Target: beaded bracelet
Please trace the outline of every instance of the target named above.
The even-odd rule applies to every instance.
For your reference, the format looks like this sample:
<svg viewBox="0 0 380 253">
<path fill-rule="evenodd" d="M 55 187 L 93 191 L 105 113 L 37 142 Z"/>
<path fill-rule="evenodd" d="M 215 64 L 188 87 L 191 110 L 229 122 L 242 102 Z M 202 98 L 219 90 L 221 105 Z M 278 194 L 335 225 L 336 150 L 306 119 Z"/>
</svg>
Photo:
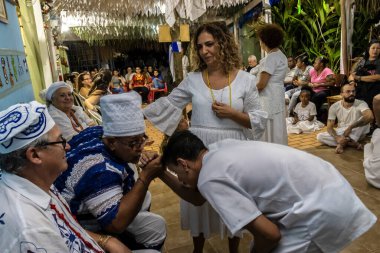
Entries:
<svg viewBox="0 0 380 253">
<path fill-rule="evenodd" d="M 102 249 L 105 249 L 106 245 L 108 241 L 112 236 L 108 235 L 101 235 L 100 234 L 99 239 L 98 243 L 99 245 Z"/>
</svg>

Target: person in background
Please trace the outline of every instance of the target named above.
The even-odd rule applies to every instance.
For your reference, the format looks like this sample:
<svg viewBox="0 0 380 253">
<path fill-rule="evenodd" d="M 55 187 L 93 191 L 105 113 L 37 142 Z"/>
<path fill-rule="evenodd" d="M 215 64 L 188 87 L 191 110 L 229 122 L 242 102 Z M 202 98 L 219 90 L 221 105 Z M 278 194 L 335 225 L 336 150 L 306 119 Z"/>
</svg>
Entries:
<svg viewBox="0 0 380 253">
<path fill-rule="evenodd" d="M 49 113 L 59 127 L 62 132 L 62 136 L 67 140 L 69 140 L 74 136 L 88 127 L 96 125 L 96 122 L 89 118 L 87 114 L 84 112 L 82 107 L 74 105 L 73 90 L 71 86 L 64 82 L 55 82 L 49 86 L 46 92 L 45 97 Z"/>
<path fill-rule="evenodd" d="M 189 131 L 182 131 L 174 134 L 170 139 L 163 153 L 162 160 L 163 165 L 169 169 L 159 176 L 177 195 L 199 206 L 207 200 L 219 214 L 231 232 L 235 233 L 243 229 L 248 230 L 253 236 L 251 253 L 262 252 L 280 253 L 289 252 L 339 252 L 370 229 L 376 222 L 377 218 L 362 202 L 348 182 L 333 165 L 311 154 L 283 145 L 262 142 L 235 140 L 225 140 L 217 142 L 207 148 L 200 139 Z"/>
<path fill-rule="evenodd" d="M 71 150 L 67 153 L 68 169 L 57 178 L 55 185 L 62 194 L 69 204 L 71 209 L 81 224 L 89 230 L 96 232 L 105 231 L 114 235 L 124 242 L 133 250 L 141 249 L 159 251 L 164 243 L 166 236 L 165 220 L 160 216 L 149 211 L 151 203 L 151 196 L 148 189 L 150 183 L 162 170 L 158 155 L 154 153 L 143 152 L 146 141 L 144 118 L 141 109 L 141 97 L 135 91 L 126 93 L 103 96 L 100 100 L 100 105 L 102 109 L 103 126 L 88 128 L 70 140 Z M 149 163 L 145 166 L 141 166 L 142 170 L 138 175 L 135 164 L 139 162 L 140 158 Z"/>
<path fill-rule="evenodd" d="M 127 92 L 129 88 L 129 84 L 131 83 L 133 75 L 136 74 L 133 71 L 132 67 L 128 66 L 127 68 L 127 72 L 125 76 L 126 85 L 124 90 L 126 91 L 124 92 Z"/>
<path fill-rule="evenodd" d="M 91 69 L 90 74 L 91 78 L 94 79 L 96 74 L 98 73 L 98 71 L 96 68 L 92 70 Z"/>
<path fill-rule="evenodd" d="M 233 36 L 228 30 L 225 22 L 211 22 L 199 26 L 192 41 L 194 50 L 194 61 L 198 70 L 189 74 L 167 97 L 162 97 L 147 106 L 144 110 L 145 117 L 155 126 L 169 136 L 174 132 L 183 117 L 182 111 L 190 102 L 192 106 L 191 131 L 198 136 L 208 145 L 220 140 L 228 138 L 245 140 L 250 139 L 259 140 L 264 130 L 267 114 L 261 108 L 257 90 L 255 85 L 256 79 L 253 75 L 241 70 L 241 58 Z M 205 238 L 209 237 L 214 233 L 225 233 L 226 231 L 218 216 L 208 203 L 198 207 L 181 199 L 181 229 L 189 230 L 193 239 L 194 253 L 203 253 Z M 238 252 L 239 238 L 228 232 L 230 253 Z"/>
<path fill-rule="evenodd" d="M 111 84 L 112 76 L 111 72 L 108 70 L 100 70 L 93 81 L 93 86 L 89 92 L 88 98 L 84 102 L 86 109 L 90 110 L 97 111 L 96 106 L 98 106 L 101 97 L 109 92 L 109 88 Z"/>
<path fill-rule="evenodd" d="M 300 91 L 300 100 L 301 102 L 297 104 L 294 113 L 294 117 L 290 117 L 286 119 L 287 121 L 287 130 L 288 134 L 291 133 L 299 134 L 302 133 L 308 133 L 312 132 L 317 131 L 324 127 L 324 124 L 316 120 L 316 116 L 317 114 L 316 109 L 314 103 L 310 102 L 310 90 L 304 89 Z"/>
<path fill-rule="evenodd" d="M 136 72 L 133 76 L 130 85 L 130 90 L 133 90 L 139 93 L 142 98 L 143 102 L 146 102 L 149 91 L 149 87 L 147 85 L 147 76 L 143 73 L 141 73 L 141 69 L 140 67 L 136 67 Z"/>
<path fill-rule="evenodd" d="M 361 150 L 364 147 L 358 142 L 362 140 L 369 131 L 370 127 L 369 123 L 373 121 L 373 115 L 365 101 L 355 99 L 355 86 L 348 84 L 346 84 L 341 87 L 341 91 L 340 95 L 342 96 L 343 100 L 336 102 L 329 108 L 329 112 L 327 124 L 327 132 L 322 132 L 317 135 L 317 140 L 322 143 L 327 145 L 336 147 L 336 153 L 341 154 L 346 146 L 351 146 Z M 338 121 L 337 127 L 335 130 L 334 128 L 336 120 Z"/>
<path fill-rule="evenodd" d="M 83 98 L 87 98 L 90 91 L 93 85 L 92 80 L 90 73 L 86 72 L 82 72 L 78 77 L 78 83 L 79 93 Z"/>
<path fill-rule="evenodd" d="M 113 72 L 110 89 L 113 94 L 116 94 L 124 92 L 125 82 L 124 78 L 121 76 L 118 70 L 113 70 Z"/>
<path fill-rule="evenodd" d="M 67 164 L 65 154 L 70 149 L 59 128 L 50 116 L 45 106 L 35 101 L 28 103 L 14 105 L 5 110 L 0 112 L 0 121 L 3 129 L 0 133 L 0 203 L 0 247 L 2 252 L 16 253 L 37 252 L 102 253 L 106 252 L 115 253 L 130 253 L 130 250 L 114 237 L 106 234 L 98 234 L 87 231 L 80 226 L 70 211 L 66 202 L 53 185 L 54 180 L 67 169 Z"/>
<path fill-rule="evenodd" d="M 312 102 L 316 105 L 317 113 L 317 118 L 320 119 L 322 115 L 321 114 L 321 109 L 322 105 L 326 102 L 326 98 L 330 95 L 329 87 L 334 85 L 334 80 L 328 80 L 328 76 L 334 74 L 332 70 L 327 67 L 328 63 L 328 59 L 322 56 L 316 58 L 313 67 L 310 71 L 310 83 L 307 85 L 313 89 L 313 93 L 311 99 Z"/>
<path fill-rule="evenodd" d="M 366 180 L 375 187 L 380 188 L 380 94 L 374 97 L 373 102 L 373 111 L 375 118 L 375 124 L 376 128 L 372 134 L 371 141 L 364 146 L 364 159 L 363 163 Z"/>
<path fill-rule="evenodd" d="M 288 108 L 288 112 L 292 115 L 295 106 L 296 106 L 299 95 L 301 91 L 301 88 L 308 85 L 310 81 L 310 71 L 313 67 L 310 65 L 309 61 L 308 56 L 300 56 L 298 57 L 297 58 L 297 64 L 296 62 L 297 69 L 293 83 L 295 87 L 295 88 L 292 89 L 285 92 L 285 102 L 286 100 L 288 104 L 289 102 Z"/>
<path fill-rule="evenodd" d="M 79 73 L 77 72 L 72 72 L 70 76 L 70 80 L 73 85 L 72 85 L 75 92 L 79 92 L 78 85 L 78 79 Z"/>
<path fill-rule="evenodd" d="M 297 68 L 296 61 L 294 57 L 291 56 L 287 58 L 288 64 L 288 71 L 285 77 L 284 81 L 285 91 L 287 91 L 294 88 L 294 86 L 293 82 L 295 78 L 297 72 Z"/>
<path fill-rule="evenodd" d="M 372 110 L 372 106 L 373 98 L 378 94 L 380 94 L 380 41 L 376 40 L 372 40 L 369 44 L 368 49 L 365 53 L 364 58 L 357 64 L 349 78 L 350 82 L 357 83 L 357 98 L 365 101 L 369 106 Z"/>
<path fill-rule="evenodd" d="M 266 24 L 258 28 L 257 32 L 260 42 L 260 47 L 268 54 L 260 62 L 260 72 L 258 75 L 258 80 L 256 86 L 260 93 L 260 98 L 263 109 L 269 114 L 266 128 L 262 140 L 264 141 L 286 145 L 288 140 L 287 136 L 285 119 L 286 115 L 285 109 L 284 80 L 288 66 L 288 62 L 286 57 L 279 48 L 283 41 L 284 35 L 282 28 L 275 24 Z"/>
<path fill-rule="evenodd" d="M 71 86 L 72 88 L 73 86 L 73 84 L 70 79 L 71 79 L 71 78 L 69 73 L 66 73 L 63 75 L 64 81 L 65 82 Z"/>
<path fill-rule="evenodd" d="M 257 59 L 255 55 L 250 55 L 248 58 L 248 63 L 247 72 L 248 72 L 253 75 L 256 76 L 257 76 L 257 73 L 258 75 L 260 69 L 260 65 L 257 63 Z"/>
<path fill-rule="evenodd" d="M 154 71 L 152 66 L 148 66 L 147 68 L 147 72 L 152 78 L 153 74 L 153 70 Z"/>
<path fill-rule="evenodd" d="M 152 80 L 153 84 L 153 88 L 158 89 L 163 89 L 165 86 L 165 84 L 161 76 L 158 71 L 159 70 L 154 70 Z"/>
</svg>

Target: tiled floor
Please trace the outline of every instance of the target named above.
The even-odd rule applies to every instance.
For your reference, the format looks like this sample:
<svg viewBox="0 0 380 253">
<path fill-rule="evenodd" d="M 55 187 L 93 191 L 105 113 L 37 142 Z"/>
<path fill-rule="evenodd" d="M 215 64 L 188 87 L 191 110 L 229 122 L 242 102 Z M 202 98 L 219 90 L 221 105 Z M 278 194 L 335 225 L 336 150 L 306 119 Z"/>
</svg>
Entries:
<svg viewBox="0 0 380 253">
<path fill-rule="evenodd" d="M 380 218 L 380 190 L 370 186 L 365 181 L 362 163 L 363 159 L 363 152 L 350 148 L 340 155 L 335 154 L 334 149 L 319 144 L 316 140 L 316 135 L 318 133 L 295 135 L 289 135 L 289 146 L 314 154 L 334 164 L 350 183 L 353 187 L 360 198 L 375 215 Z M 153 196 L 152 203 L 152 211 L 161 215 L 167 220 L 168 235 L 164 247 L 164 253 L 192 253 L 192 241 L 189 232 L 180 230 L 179 209 L 179 198 L 164 184 L 157 179 L 149 186 Z M 342 253 L 380 253 L 380 224 L 378 221 L 375 226 L 368 232 L 345 249 Z M 206 241 L 204 253 L 221 253 L 228 252 L 228 244 L 226 239 L 221 240 L 219 236 L 215 236 Z M 147 134 L 156 141 L 147 149 L 158 150 L 164 136 L 147 122 Z M 249 234 L 245 234 L 240 246 L 240 252 L 244 253 L 248 252 L 249 244 L 251 237 Z"/>
</svg>

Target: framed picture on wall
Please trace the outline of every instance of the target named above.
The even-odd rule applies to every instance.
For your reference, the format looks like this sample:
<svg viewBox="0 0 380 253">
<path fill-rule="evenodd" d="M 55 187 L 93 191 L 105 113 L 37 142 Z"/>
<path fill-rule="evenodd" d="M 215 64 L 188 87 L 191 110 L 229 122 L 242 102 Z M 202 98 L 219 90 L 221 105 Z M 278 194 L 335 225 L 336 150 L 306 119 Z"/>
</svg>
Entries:
<svg viewBox="0 0 380 253">
<path fill-rule="evenodd" d="M 5 0 L 0 0 L 0 21 L 6 23 L 8 23 L 8 21 L 6 9 L 5 4 Z"/>
</svg>

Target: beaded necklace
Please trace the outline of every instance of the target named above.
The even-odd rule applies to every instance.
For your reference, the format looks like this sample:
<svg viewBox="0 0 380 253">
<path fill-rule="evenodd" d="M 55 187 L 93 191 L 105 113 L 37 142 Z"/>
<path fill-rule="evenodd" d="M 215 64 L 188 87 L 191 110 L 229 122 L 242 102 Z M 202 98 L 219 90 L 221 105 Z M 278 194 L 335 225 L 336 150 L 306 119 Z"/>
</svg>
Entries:
<svg viewBox="0 0 380 253">
<path fill-rule="evenodd" d="M 206 71 L 205 76 L 206 74 L 207 85 L 209 89 L 211 96 L 213 104 L 215 101 L 215 96 L 211 87 L 209 79 L 208 71 Z M 231 108 L 232 106 L 232 95 L 230 79 L 230 73 L 228 73 L 228 79 L 229 95 L 229 104 Z M 222 94 L 223 96 L 223 93 Z"/>
</svg>

